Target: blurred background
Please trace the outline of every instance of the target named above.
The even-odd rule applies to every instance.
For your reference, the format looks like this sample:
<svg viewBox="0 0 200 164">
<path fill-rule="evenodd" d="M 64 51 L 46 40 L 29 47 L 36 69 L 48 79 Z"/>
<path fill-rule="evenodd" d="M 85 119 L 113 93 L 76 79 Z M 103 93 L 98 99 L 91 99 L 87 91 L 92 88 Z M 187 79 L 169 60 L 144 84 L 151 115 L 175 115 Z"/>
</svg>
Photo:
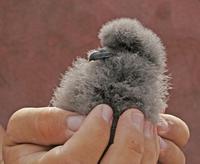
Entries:
<svg viewBox="0 0 200 164">
<path fill-rule="evenodd" d="M 0 124 L 5 127 L 9 118 L 13 112 L 23 107 L 34 107 L 47 106 L 54 89 L 58 84 L 62 74 L 77 56 L 86 56 L 86 52 L 91 49 L 99 47 L 99 42 L 97 35 L 98 31 L 105 22 L 114 18 L 125 17 L 137 18 L 146 26 L 150 28 L 160 36 L 166 48 L 168 56 L 168 68 L 173 77 L 172 81 L 173 87 L 170 94 L 169 107 L 166 112 L 175 115 L 186 121 L 190 128 L 191 132 L 191 138 L 188 145 L 185 148 L 188 164 L 199 164 L 200 162 L 200 94 L 200 0 L 156 0 L 152 1 L 146 0 L 89 0 L 85 1 L 81 0 L 0 0 Z"/>
</svg>

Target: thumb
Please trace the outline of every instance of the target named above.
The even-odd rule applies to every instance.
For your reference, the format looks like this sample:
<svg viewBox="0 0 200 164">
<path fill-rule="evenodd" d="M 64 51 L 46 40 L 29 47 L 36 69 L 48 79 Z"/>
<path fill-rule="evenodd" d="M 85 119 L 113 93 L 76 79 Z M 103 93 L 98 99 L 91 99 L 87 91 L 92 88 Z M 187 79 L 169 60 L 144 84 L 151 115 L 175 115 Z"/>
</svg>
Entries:
<svg viewBox="0 0 200 164">
<path fill-rule="evenodd" d="M 104 151 L 108 143 L 110 135 L 110 130 L 112 122 L 112 109 L 107 105 L 102 104 L 95 107 L 89 114 L 85 120 L 81 127 L 64 145 L 56 147 L 50 151 L 45 154 L 45 155 L 42 159 L 41 163 L 49 163 L 50 160 L 51 162 L 52 163 L 82 163 L 86 164 L 91 163 L 98 163 L 98 162 Z"/>
</svg>

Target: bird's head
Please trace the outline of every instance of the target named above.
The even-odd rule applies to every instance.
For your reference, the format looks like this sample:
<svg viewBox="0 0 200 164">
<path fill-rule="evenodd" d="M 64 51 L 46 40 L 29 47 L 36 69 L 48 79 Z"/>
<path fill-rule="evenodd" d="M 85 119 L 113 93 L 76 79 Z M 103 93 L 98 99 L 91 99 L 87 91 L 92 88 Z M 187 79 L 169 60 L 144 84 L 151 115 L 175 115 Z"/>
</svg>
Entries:
<svg viewBox="0 0 200 164">
<path fill-rule="evenodd" d="M 150 30 L 144 27 L 140 22 L 135 19 L 125 18 L 121 18 L 113 21 L 111 21 L 105 24 L 101 29 L 99 33 L 99 40 L 100 38 L 102 48 L 92 51 L 90 51 L 88 57 L 90 61 L 93 60 L 99 60 L 108 58 L 113 57 L 119 54 L 125 54 L 129 53 L 136 54 L 148 60 L 161 67 L 165 66 L 166 56 L 165 52 L 164 47 L 159 38 L 157 35 Z"/>
</svg>

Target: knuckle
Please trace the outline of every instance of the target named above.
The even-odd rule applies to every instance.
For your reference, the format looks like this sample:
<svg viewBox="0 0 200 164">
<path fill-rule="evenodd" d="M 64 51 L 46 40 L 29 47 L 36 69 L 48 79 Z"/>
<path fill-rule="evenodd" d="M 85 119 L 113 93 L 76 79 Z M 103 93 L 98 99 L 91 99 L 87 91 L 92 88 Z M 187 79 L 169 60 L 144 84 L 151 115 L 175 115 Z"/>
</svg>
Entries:
<svg viewBox="0 0 200 164">
<path fill-rule="evenodd" d="M 35 117 L 34 122 L 34 127 L 36 130 L 39 136 L 45 140 L 49 138 L 49 136 L 54 134 L 55 130 L 52 129 L 54 129 L 52 125 L 54 125 L 54 123 L 52 123 L 52 119 L 50 119 L 50 116 L 52 112 L 51 110 L 44 110 L 46 111 L 42 112 Z"/>
<path fill-rule="evenodd" d="M 64 112 L 60 112 L 60 109 L 55 107 L 47 107 L 49 108 L 45 108 L 45 110 L 41 110 L 40 109 L 39 114 L 37 114 L 34 120 L 34 125 L 33 125 L 38 137 L 43 141 L 44 145 L 45 143 L 48 144 L 49 140 L 49 136 L 51 136 L 51 138 L 57 138 L 63 136 L 62 139 L 65 135 L 65 133 L 66 125 L 64 124 L 65 114 Z"/>
</svg>

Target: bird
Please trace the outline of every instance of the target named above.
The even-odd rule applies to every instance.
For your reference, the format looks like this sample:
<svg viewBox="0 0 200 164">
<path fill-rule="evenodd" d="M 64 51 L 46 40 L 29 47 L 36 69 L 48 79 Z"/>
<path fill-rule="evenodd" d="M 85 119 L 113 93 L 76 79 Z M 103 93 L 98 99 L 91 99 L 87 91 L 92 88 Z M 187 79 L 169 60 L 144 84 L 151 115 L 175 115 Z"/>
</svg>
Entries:
<svg viewBox="0 0 200 164">
<path fill-rule="evenodd" d="M 137 19 L 131 18 L 119 18 L 106 22 L 100 30 L 98 36 L 100 40 L 101 46 L 93 50 L 90 50 L 85 58 L 78 57 L 63 75 L 59 85 L 54 91 L 52 98 L 50 102 L 50 106 L 58 107 L 67 110 L 79 113 L 79 114 L 86 115 L 96 106 L 100 104 L 107 104 L 112 108 L 114 117 L 112 132 L 113 136 L 120 115 L 129 108 L 136 108 L 143 112 L 145 117 L 153 123 L 157 123 L 159 119 L 159 113 L 166 108 L 169 95 L 170 83 L 169 85 L 170 77 L 167 68 L 167 58 L 165 48 L 159 37 L 151 30 L 142 25 Z"/>
</svg>

